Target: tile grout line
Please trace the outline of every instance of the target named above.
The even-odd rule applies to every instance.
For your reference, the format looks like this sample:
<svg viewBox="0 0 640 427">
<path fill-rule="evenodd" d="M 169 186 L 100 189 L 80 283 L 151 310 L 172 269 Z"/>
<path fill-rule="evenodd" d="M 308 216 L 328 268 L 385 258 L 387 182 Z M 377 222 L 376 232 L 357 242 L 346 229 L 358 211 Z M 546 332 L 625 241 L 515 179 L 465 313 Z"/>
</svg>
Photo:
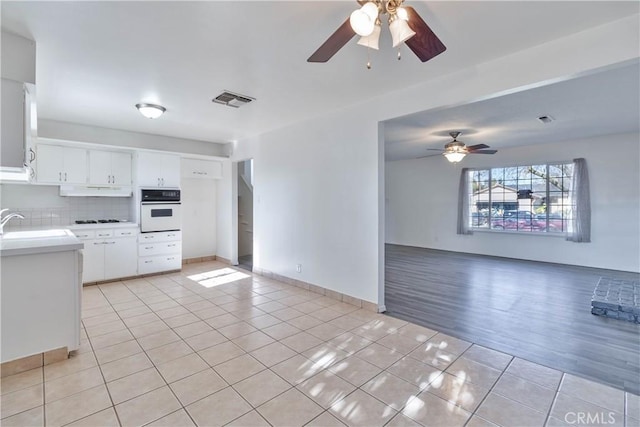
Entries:
<svg viewBox="0 0 640 427">
<path fill-rule="evenodd" d="M 471 415 L 465 424 L 465 427 L 475 415 L 484 420 L 477 412 L 478 410 L 487 399 L 497 384 L 505 373 L 508 368 L 513 362 L 515 359 L 515 357 L 511 355 L 511 359 L 505 368 L 503 369 L 498 377 L 489 389 L 485 396 L 483 398 L 471 414 Z M 487 420 L 495 424 L 498 424 L 492 421 Z"/>
</svg>

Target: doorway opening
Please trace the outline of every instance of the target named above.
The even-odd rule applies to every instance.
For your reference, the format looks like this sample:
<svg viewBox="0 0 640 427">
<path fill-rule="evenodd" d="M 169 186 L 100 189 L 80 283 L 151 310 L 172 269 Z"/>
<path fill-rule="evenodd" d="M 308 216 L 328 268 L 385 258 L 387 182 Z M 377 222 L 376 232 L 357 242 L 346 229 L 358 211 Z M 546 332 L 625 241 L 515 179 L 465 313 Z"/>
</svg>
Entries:
<svg viewBox="0 0 640 427">
<path fill-rule="evenodd" d="M 237 208 L 238 216 L 237 220 L 238 228 L 238 234 L 237 238 L 238 246 L 238 267 L 242 268 L 249 271 L 253 270 L 253 159 L 249 159 L 244 161 L 238 162 L 237 173 L 237 189 L 238 199 Z"/>
</svg>

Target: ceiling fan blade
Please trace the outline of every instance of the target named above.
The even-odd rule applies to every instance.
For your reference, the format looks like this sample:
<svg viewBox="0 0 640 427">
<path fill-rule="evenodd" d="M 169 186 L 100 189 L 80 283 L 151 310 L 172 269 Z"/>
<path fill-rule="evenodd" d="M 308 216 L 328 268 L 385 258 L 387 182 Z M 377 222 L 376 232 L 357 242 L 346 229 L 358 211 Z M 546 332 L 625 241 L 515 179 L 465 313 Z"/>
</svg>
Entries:
<svg viewBox="0 0 640 427">
<path fill-rule="evenodd" d="M 432 157 L 442 155 L 440 154 L 429 154 L 431 155 L 427 155 L 414 158 L 417 159 L 425 158 Z"/>
<path fill-rule="evenodd" d="M 428 148 L 425 150 L 432 151 L 437 151 L 444 152 L 444 150 L 442 149 L 432 149 Z"/>
<path fill-rule="evenodd" d="M 475 150 L 467 153 L 468 154 L 493 154 L 497 153 L 498 150 Z"/>
<path fill-rule="evenodd" d="M 446 50 L 445 46 L 413 8 L 409 6 L 403 6 L 406 10 L 408 14 L 408 24 L 410 27 L 416 34 L 405 42 L 405 43 L 423 63 L 440 54 Z"/>
<path fill-rule="evenodd" d="M 354 31 L 351 26 L 349 18 L 307 59 L 307 62 L 326 62 L 342 48 L 347 42 L 351 40 L 356 33 Z"/>
<path fill-rule="evenodd" d="M 490 148 L 488 145 L 484 144 L 476 144 L 478 145 L 468 146 L 467 145 L 467 150 L 472 151 L 483 149 Z"/>
</svg>

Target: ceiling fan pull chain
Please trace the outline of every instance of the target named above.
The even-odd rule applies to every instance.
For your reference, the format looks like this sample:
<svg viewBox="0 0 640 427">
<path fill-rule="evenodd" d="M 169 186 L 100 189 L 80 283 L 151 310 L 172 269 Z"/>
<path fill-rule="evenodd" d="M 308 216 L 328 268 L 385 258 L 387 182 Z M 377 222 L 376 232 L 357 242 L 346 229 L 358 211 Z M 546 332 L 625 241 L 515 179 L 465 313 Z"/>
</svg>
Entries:
<svg viewBox="0 0 640 427">
<path fill-rule="evenodd" d="M 399 45 L 398 49 L 398 53 L 397 58 L 400 62 L 401 58 L 401 48 Z"/>
<path fill-rule="evenodd" d="M 371 68 L 370 53 L 370 49 L 371 48 L 367 47 L 367 65 L 366 65 L 368 70 L 372 69 Z"/>
</svg>

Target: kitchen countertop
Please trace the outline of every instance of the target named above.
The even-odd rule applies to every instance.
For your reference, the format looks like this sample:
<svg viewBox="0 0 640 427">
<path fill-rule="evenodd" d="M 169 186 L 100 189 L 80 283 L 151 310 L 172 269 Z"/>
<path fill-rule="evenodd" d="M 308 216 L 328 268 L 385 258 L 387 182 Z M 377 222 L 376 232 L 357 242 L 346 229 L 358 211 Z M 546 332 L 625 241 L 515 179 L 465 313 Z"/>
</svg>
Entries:
<svg viewBox="0 0 640 427">
<path fill-rule="evenodd" d="M 85 245 L 68 229 L 50 229 L 48 230 L 37 230 L 6 232 L 0 239 L 0 256 L 4 257 L 7 256 L 26 255 L 42 253 L 69 251 L 82 249 Z"/>
</svg>

